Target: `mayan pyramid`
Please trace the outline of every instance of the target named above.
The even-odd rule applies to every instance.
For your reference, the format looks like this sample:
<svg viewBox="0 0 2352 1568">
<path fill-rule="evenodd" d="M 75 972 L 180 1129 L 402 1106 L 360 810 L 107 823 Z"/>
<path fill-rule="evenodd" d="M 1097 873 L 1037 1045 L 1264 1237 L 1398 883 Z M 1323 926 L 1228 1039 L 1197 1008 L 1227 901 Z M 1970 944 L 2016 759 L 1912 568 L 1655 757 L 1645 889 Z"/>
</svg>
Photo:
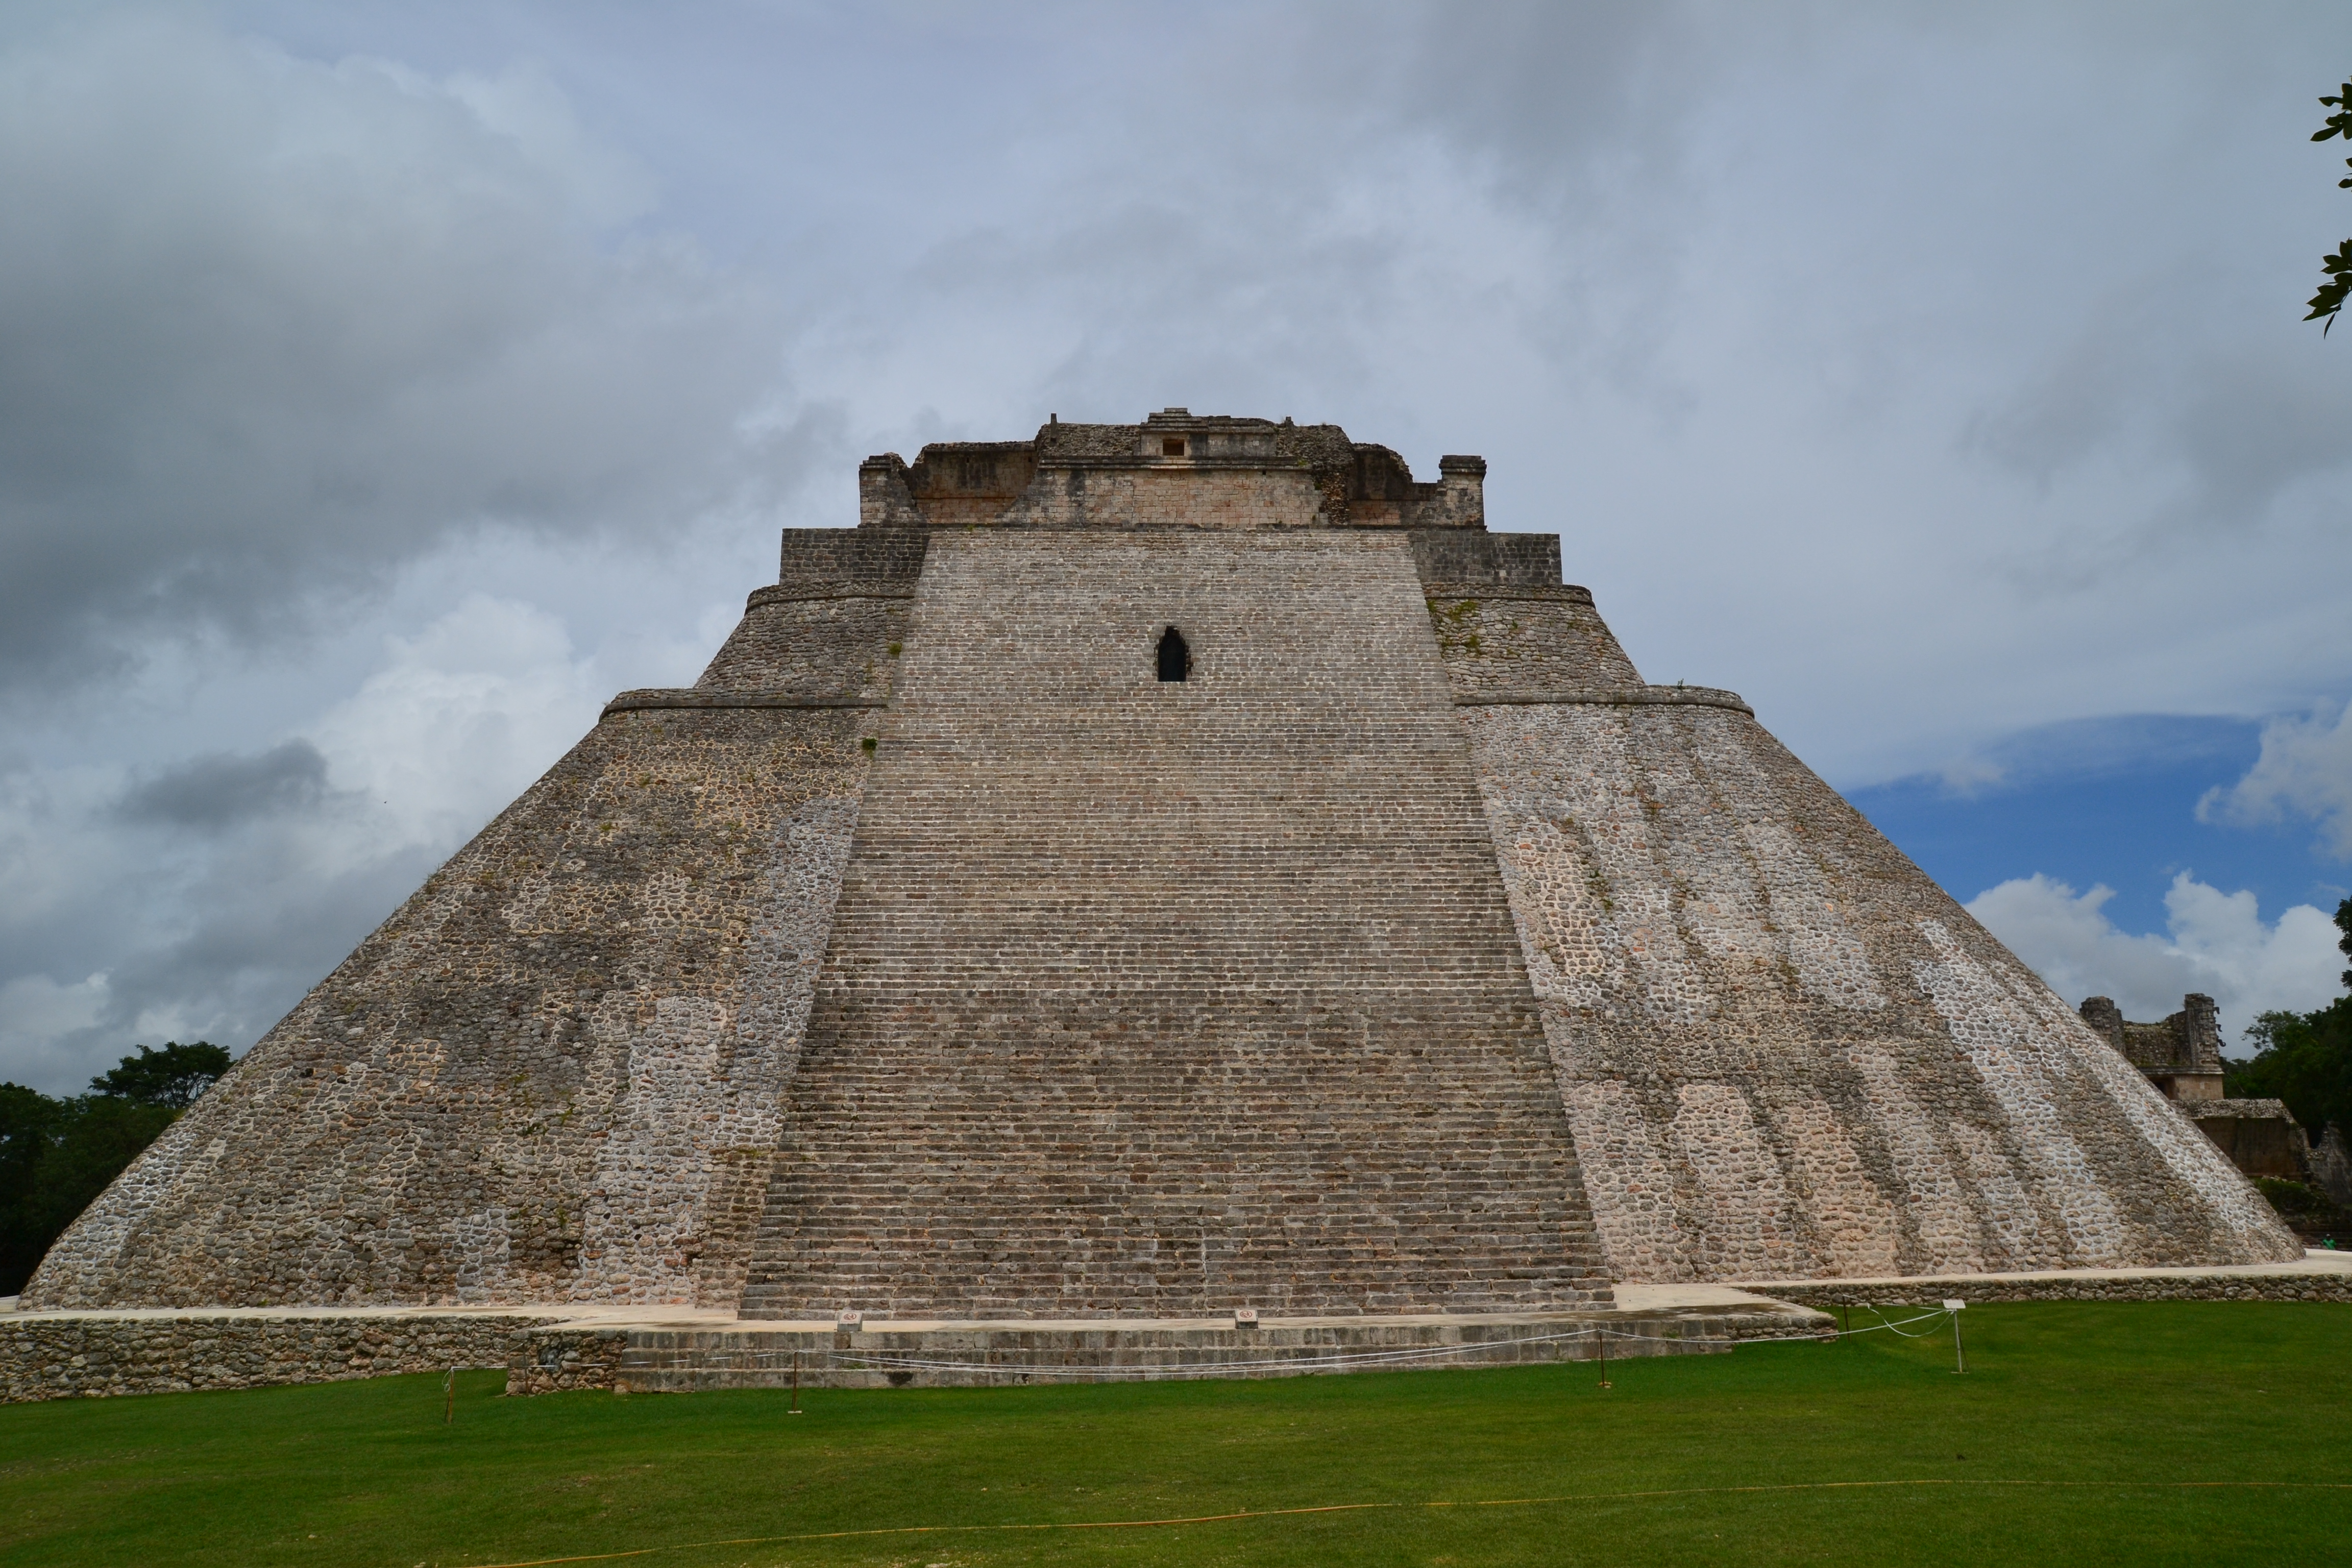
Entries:
<svg viewBox="0 0 2352 1568">
<path fill-rule="evenodd" d="M 26 1288 L 26 1307 L 624 1301 L 731 1307 L 754 1319 L 834 1312 L 967 1316 L 1530 1310 L 1604 1300 L 1612 1284 L 2284 1260 L 2298 1248 L 2231 1164 L 2114 1049 L 1721 689 L 1645 685 L 1581 588 L 1563 585 L 1557 536 L 1486 530 L 1481 459 L 1446 457 L 1433 484 L 1340 428 L 1169 411 L 1132 426 L 1046 424 L 1030 442 L 938 445 L 864 463 L 857 528 L 786 531 L 781 567 L 693 689 L 624 692 L 581 742 L 373 933 L 78 1221 Z"/>
</svg>

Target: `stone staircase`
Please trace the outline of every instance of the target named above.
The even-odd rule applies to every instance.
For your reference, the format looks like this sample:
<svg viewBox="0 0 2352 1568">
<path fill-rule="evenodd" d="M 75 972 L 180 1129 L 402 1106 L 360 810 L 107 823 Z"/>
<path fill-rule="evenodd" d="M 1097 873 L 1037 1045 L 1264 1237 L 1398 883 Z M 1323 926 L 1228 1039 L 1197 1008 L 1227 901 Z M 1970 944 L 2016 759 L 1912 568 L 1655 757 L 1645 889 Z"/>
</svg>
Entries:
<svg viewBox="0 0 2352 1568">
<path fill-rule="evenodd" d="M 1250 1305 L 1279 1313 L 1556 1310 L 1607 1297 L 1569 1131 L 1407 541 L 1371 533 L 972 531 L 933 538 L 851 858 L 741 1310 L 746 1318 L 827 1317 L 842 1307 L 901 1316 L 1190 1315 Z M 1190 679 L 1159 682 L 1154 650 L 1172 625 L 1192 648 Z"/>
</svg>

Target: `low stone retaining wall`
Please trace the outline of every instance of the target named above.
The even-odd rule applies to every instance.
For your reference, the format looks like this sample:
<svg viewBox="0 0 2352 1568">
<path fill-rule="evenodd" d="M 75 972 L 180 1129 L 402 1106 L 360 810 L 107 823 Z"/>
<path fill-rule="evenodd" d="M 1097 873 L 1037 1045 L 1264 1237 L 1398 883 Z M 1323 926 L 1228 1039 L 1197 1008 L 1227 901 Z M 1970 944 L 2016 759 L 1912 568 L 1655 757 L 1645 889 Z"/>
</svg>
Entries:
<svg viewBox="0 0 2352 1568">
<path fill-rule="evenodd" d="M 1771 1282 L 1739 1287 L 1781 1300 L 1824 1310 L 1840 1305 L 1935 1306 L 1947 1298 L 1965 1300 L 1970 1304 L 2031 1301 L 2270 1300 L 2352 1301 L 2352 1275 L 2298 1275 L 2014 1279 L 1968 1278 L 1937 1280 Z"/>
<path fill-rule="evenodd" d="M 1597 1359 L 1606 1333 L 1608 1358 L 1724 1352 L 1747 1340 L 1794 1337 L 1832 1330 L 1831 1319 L 1809 1310 L 1760 1301 L 1752 1308 L 1433 1320 L 1272 1321 L 1255 1330 L 1161 1322 L 1027 1324 L 1011 1321 L 846 1332 L 746 1325 L 724 1329 L 632 1331 L 614 1385 L 638 1392 L 690 1392 L 726 1388 L 1013 1386 L 1039 1382 L 1205 1377 L 1265 1378 L 1369 1371 L 1468 1369 Z"/>
<path fill-rule="evenodd" d="M 1003 1385 L 1076 1372 L 1153 1369 L 1162 1374 L 1274 1376 L 1386 1366 L 1480 1366 L 1592 1357 L 1600 1347 L 1583 1330 L 1607 1326 L 1610 1357 L 1726 1351 L 1743 1340 L 1787 1337 L 1830 1326 L 1813 1312 L 1844 1305 L 1890 1307 L 1966 1301 L 2267 1300 L 2352 1301 L 2352 1273 L 2300 1271 L 2268 1274 L 2118 1275 L 1764 1282 L 1738 1288 L 1772 1300 L 1747 1306 L 1448 1321 L 1274 1321 L 1253 1331 L 1196 1324 L 956 1324 L 850 1334 L 786 1325 L 601 1323 L 546 1311 L 223 1311 L 0 1314 L 0 1403 L 322 1382 L 457 1369 L 506 1369 L 509 1394 L 610 1388 L 647 1391 L 786 1386 L 797 1350 L 803 1386 Z"/>
<path fill-rule="evenodd" d="M 628 1330 L 559 1325 L 530 1330 L 517 1337 L 518 1358 L 509 1363 L 506 1392 L 509 1395 L 525 1395 L 572 1390 L 614 1388 L 625 1354 L 634 1337 Z"/>
<path fill-rule="evenodd" d="M 240 1313 L 120 1316 L 0 1314 L 0 1403 L 324 1382 L 461 1368 L 511 1368 L 525 1359 L 531 1330 L 551 1320 L 511 1315 L 361 1315 L 265 1317 Z M 563 1374 L 561 1356 L 552 1375 Z"/>
<path fill-rule="evenodd" d="M 1595 1331 L 1606 1329 L 1610 1357 L 1725 1352 L 1742 1340 L 1801 1334 L 1828 1326 L 1828 1320 L 1803 1309 L 1760 1302 L 1738 1308 L 1454 1319 L 1278 1320 L 1258 1329 L 1179 1322 L 929 1324 L 853 1334 L 812 1326 L 614 1323 L 531 1312 L 326 1311 L 314 1314 L 236 1311 L 0 1315 L 0 1402 L 262 1386 L 473 1368 L 504 1368 L 509 1395 L 594 1388 L 643 1392 L 789 1386 L 797 1351 L 803 1386 L 1007 1385 L 1065 1375 L 1283 1376 L 1360 1370 L 1486 1366 L 1591 1358 L 1601 1352 Z"/>
</svg>

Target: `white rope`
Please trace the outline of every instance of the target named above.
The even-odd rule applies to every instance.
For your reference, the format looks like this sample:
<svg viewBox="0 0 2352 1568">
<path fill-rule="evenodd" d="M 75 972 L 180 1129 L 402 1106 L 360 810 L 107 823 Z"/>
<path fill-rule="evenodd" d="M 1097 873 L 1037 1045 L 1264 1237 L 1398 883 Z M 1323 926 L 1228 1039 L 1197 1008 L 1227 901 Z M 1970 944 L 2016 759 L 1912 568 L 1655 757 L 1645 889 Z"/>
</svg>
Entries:
<svg viewBox="0 0 2352 1568">
<path fill-rule="evenodd" d="M 1932 1329 L 1920 1331 L 1917 1334 L 1905 1333 L 1903 1325 L 1888 1322 L 1877 1308 L 1865 1303 L 1863 1308 L 1881 1319 L 1881 1326 L 1891 1329 L 1899 1335 L 1906 1338 L 1923 1338 L 1937 1331 Z M 1948 1309 L 1935 1312 L 1923 1314 L 1919 1317 L 1905 1321 L 1905 1324 L 1925 1321 L 1929 1318 L 1949 1318 L 1952 1314 Z M 1872 1331 L 1868 1328 L 1858 1331 Z"/>
</svg>

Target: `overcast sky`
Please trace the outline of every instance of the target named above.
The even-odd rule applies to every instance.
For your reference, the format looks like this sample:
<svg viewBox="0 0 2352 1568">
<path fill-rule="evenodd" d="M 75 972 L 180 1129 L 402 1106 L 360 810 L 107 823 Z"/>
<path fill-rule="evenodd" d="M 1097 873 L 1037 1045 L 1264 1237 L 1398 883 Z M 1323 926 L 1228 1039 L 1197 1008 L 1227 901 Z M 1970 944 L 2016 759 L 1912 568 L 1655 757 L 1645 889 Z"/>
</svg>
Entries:
<svg viewBox="0 0 2352 1568">
<path fill-rule="evenodd" d="M 2189 988 L 2217 994 L 2232 1032 L 2264 1006 L 2314 1007 L 2337 994 L 2332 910 L 2352 879 L 2352 345 L 2298 320 L 2352 208 L 2316 100 L 2352 69 L 2352 11 L 2340 5 L 996 6 L 558 4 L 16 5 L 0 20 L 0 1077 L 64 1091 L 140 1042 L 250 1043 L 441 860 L 580 736 L 614 689 L 690 681 L 772 566 L 779 527 L 853 523 L 857 458 L 939 438 L 1023 438 L 1046 416 L 1129 422 L 1160 406 L 1339 423 L 1433 474 L 1441 452 L 1484 453 L 1493 527 L 1552 531 L 1648 679 L 1727 686 L 2061 988 L 2159 1017 Z"/>
</svg>

